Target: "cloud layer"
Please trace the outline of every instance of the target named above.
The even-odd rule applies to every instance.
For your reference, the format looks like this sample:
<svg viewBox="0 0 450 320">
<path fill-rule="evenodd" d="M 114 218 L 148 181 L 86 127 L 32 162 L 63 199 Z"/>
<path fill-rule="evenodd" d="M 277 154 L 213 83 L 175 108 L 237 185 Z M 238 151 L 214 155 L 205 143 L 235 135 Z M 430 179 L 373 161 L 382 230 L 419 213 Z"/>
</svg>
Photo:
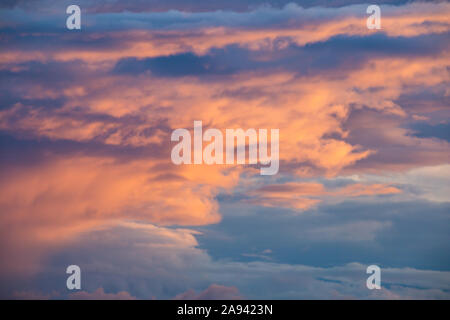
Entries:
<svg viewBox="0 0 450 320">
<path fill-rule="evenodd" d="M 448 185 L 449 51 L 450 7 L 446 2 L 387 1 L 382 7 L 382 31 L 366 29 L 366 5 L 358 1 L 316 2 L 300 1 L 226 1 L 203 2 L 191 1 L 82 1 L 82 31 L 65 30 L 65 2 L 6 1 L 1 10 L 0 91 L 0 241 L 0 276 L 3 296 L 21 298 L 200 298 L 213 297 L 254 298 L 448 298 Z M 170 162 L 170 133 L 177 128 L 192 130 L 194 120 L 202 120 L 204 128 L 280 128 L 280 174 L 262 179 L 256 166 L 225 165 L 217 166 L 200 165 L 176 166 Z M 71 295 L 64 291 L 64 264 L 78 262 L 89 275 L 87 289 Z M 364 263 L 380 263 L 386 271 L 387 284 L 380 293 L 369 293 L 364 286 Z M 427 241 L 428 253 L 407 234 L 412 229 Z M 33 279 L 41 284 L 42 291 L 32 286 Z M 261 294 L 271 285 L 271 296 Z"/>
</svg>

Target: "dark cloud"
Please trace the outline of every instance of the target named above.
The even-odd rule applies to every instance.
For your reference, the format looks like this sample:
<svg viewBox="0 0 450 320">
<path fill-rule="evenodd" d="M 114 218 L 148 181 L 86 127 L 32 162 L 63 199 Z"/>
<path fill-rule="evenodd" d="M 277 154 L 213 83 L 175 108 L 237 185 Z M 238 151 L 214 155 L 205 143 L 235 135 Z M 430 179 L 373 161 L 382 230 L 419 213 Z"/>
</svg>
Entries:
<svg viewBox="0 0 450 320">
<path fill-rule="evenodd" d="M 148 70 L 157 76 L 187 76 L 191 75 L 198 76 L 210 74 L 228 74 L 233 72 L 233 69 L 229 66 L 219 64 L 217 60 L 215 61 L 210 57 L 200 57 L 190 53 L 182 54 L 163 57 L 152 58 L 141 60 L 134 58 L 123 59 L 116 64 L 114 71 L 117 73 L 126 73 L 139 74 Z"/>
<path fill-rule="evenodd" d="M 128 58 L 118 61 L 113 71 L 118 74 L 140 74 L 149 71 L 156 76 L 192 76 L 215 75 L 225 75 L 234 73 L 239 71 L 246 70 L 255 69 L 259 63 L 252 61 L 250 56 L 252 52 L 232 46 L 222 49 L 213 49 L 208 55 L 199 56 L 192 53 L 188 53 L 144 59 Z"/>
<path fill-rule="evenodd" d="M 20 102 L 24 105 L 31 105 L 37 108 L 43 105 L 50 109 L 60 106 L 67 99 L 62 96 L 62 91 L 71 87 L 77 82 L 81 83 L 90 81 L 94 75 L 85 62 L 77 60 L 68 62 L 50 61 L 45 62 L 37 61 L 31 61 L 17 64 L 9 69 L 5 68 L 0 70 L 0 81 L 1 89 L 0 93 L 4 93 L 0 97 L 1 108 L 5 108 L 5 106 Z M 24 90 L 29 95 L 36 94 L 44 90 L 59 93 L 59 97 L 52 98 L 30 99 L 24 94 Z M 102 72 L 96 71 L 95 77 L 101 76 Z"/>
<path fill-rule="evenodd" d="M 443 81 L 436 84 L 427 86 L 419 85 L 409 85 L 406 89 L 394 102 L 399 105 L 404 109 L 419 116 L 423 116 L 431 122 L 436 123 L 440 122 L 444 119 L 450 117 L 450 111 L 448 107 L 450 104 L 450 98 L 446 92 L 448 85 L 446 81 Z"/>
<path fill-rule="evenodd" d="M 450 245 L 447 227 L 450 221 L 447 214 L 450 209 L 449 203 L 413 202 L 389 202 L 388 197 L 382 196 L 371 202 L 346 202 L 335 205 L 321 205 L 316 209 L 295 214 L 286 209 L 274 208 L 253 208 L 232 203 L 231 198 L 221 200 L 223 219 L 221 224 L 198 228 L 203 232 L 198 238 L 201 247 L 205 248 L 211 256 L 217 259 L 226 259 L 245 261 L 262 260 L 254 257 L 267 249 L 271 250 L 267 255 L 274 263 L 303 264 L 324 267 L 349 263 L 355 261 L 366 263 L 376 262 L 383 266 L 400 267 L 410 266 L 416 268 L 450 270 Z"/>
<path fill-rule="evenodd" d="M 192 289 L 177 295 L 174 299 L 177 300 L 238 300 L 243 298 L 236 287 L 229 287 L 216 284 L 213 284 L 207 288 L 203 291 L 198 293 L 193 290 Z"/>
<path fill-rule="evenodd" d="M 305 49 L 308 53 L 327 55 L 323 62 L 330 59 L 332 54 L 339 58 L 342 55 L 349 55 L 354 58 L 353 54 L 369 54 L 375 56 L 379 55 L 386 56 L 396 55 L 409 56 L 419 56 L 433 54 L 438 54 L 447 48 L 449 44 L 442 40 L 449 37 L 450 33 L 439 34 L 423 35 L 411 37 L 390 37 L 383 33 L 378 33 L 368 36 L 350 36 L 342 35 L 336 36 L 326 41 L 306 45 Z"/>
<path fill-rule="evenodd" d="M 176 10 L 192 12 L 202 12 L 219 10 L 246 11 L 262 6 L 271 6 L 276 8 L 280 8 L 290 3 L 294 3 L 305 8 L 316 6 L 337 7 L 345 6 L 355 4 L 365 4 L 366 2 L 362 0 L 336 0 L 332 1 L 320 0 L 226 0 L 211 0 L 207 1 L 189 0 L 168 0 L 164 1 L 154 0 L 116 0 L 112 1 L 108 0 L 100 0 L 94 1 L 80 0 L 76 3 L 89 12 L 122 12 L 126 11 L 137 12 L 159 12 L 171 10 Z M 60 6 L 65 7 L 73 3 L 67 0 L 55 2 L 48 0 L 37 1 L 25 0 L 7 0 L 2 2 L 1 7 L 8 8 L 19 7 L 28 10 L 47 10 L 54 9 Z M 412 1 L 408 0 L 381 0 L 376 4 L 388 4 L 399 5 Z"/>
<path fill-rule="evenodd" d="M 444 140 L 450 142 L 450 123 L 441 123 L 434 125 L 423 122 L 419 122 L 421 123 L 416 123 L 411 126 L 411 129 L 414 130 L 413 135 L 417 137 L 424 138 L 436 138 Z"/>
<path fill-rule="evenodd" d="M 448 45 L 444 40 L 449 34 L 418 36 L 409 38 L 403 37 L 389 37 L 384 34 L 376 34 L 365 37 L 359 36 L 336 36 L 326 41 L 306 45 L 302 47 L 292 44 L 286 48 L 278 50 L 261 50 L 257 52 L 233 45 L 228 46 L 222 49 L 212 49 L 209 53 L 200 56 L 192 53 L 187 53 L 143 59 L 133 58 L 127 58 L 119 60 L 112 71 L 116 74 L 140 74 L 150 71 L 153 75 L 174 77 L 185 76 L 226 75 L 246 71 L 269 70 L 277 70 L 284 69 L 306 75 L 329 71 L 342 73 L 352 69 L 360 68 L 361 64 L 371 59 L 380 57 L 411 56 L 424 56 L 440 54 Z"/>
<path fill-rule="evenodd" d="M 160 228 L 144 224 L 140 226 L 132 223 L 85 233 L 47 259 L 47 268 L 36 275 L 32 284 L 19 278 L 11 279 L 1 278 L 0 296 L 6 298 L 13 296 L 29 296 L 48 298 L 65 299 L 70 293 L 65 286 L 67 276 L 65 272 L 67 265 L 78 264 L 82 271 L 82 291 L 95 293 L 100 288 L 109 295 L 123 291 L 127 292 L 126 297 L 134 296 L 140 299 L 162 299 L 179 298 L 216 299 L 244 297 L 250 299 L 336 299 L 363 298 L 367 299 L 412 298 L 448 298 L 449 273 L 413 268 L 392 268 L 377 260 L 371 260 L 369 264 L 378 263 L 382 268 L 382 291 L 366 289 L 366 268 L 369 263 L 350 263 L 324 268 L 295 264 L 280 263 L 276 261 L 262 261 L 242 262 L 211 259 L 204 250 L 205 246 L 196 247 L 196 242 L 189 230 Z M 289 238 L 296 243 L 287 247 L 291 255 L 297 256 L 308 255 L 308 247 L 295 242 L 296 236 L 305 231 L 300 228 L 295 234 L 292 227 L 286 236 L 282 233 L 282 240 Z M 271 226 L 262 229 L 260 223 L 245 231 L 256 237 L 254 246 L 257 241 L 271 236 Z M 324 250 L 316 253 L 325 257 L 340 255 L 340 251 L 331 252 Z M 248 249 L 247 244 L 242 237 L 243 249 Z M 298 228 L 301 224 L 297 223 L 293 226 Z M 276 255 L 275 251 L 266 254 Z M 218 244 L 214 241 L 213 246 Z"/>
<path fill-rule="evenodd" d="M 379 173 L 387 170 L 402 171 L 419 166 L 425 166 L 438 165 L 447 163 L 446 148 L 448 148 L 447 142 L 442 140 L 434 141 L 430 139 L 415 137 L 413 129 L 408 129 L 411 119 L 388 113 L 382 113 L 363 107 L 353 109 L 347 119 L 344 125 L 345 130 L 349 130 L 349 134 L 346 140 L 353 144 L 363 146 L 366 148 L 374 151 L 369 157 L 362 159 L 353 165 L 345 169 L 344 172 L 354 172 L 360 170 L 368 170 L 365 172 Z"/>
<path fill-rule="evenodd" d="M 35 166 L 55 158 L 62 157 L 78 156 L 80 155 L 96 157 L 109 157 L 121 162 L 142 159 L 160 158 L 165 159 L 170 156 L 170 149 L 165 144 L 149 144 L 145 146 L 117 145 L 106 144 L 101 141 L 94 139 L 91 141 L 79 142 L 71 140 L 62 139 L 54 140 L 46 138 L 36 138 L 25 133 L 16 133 L 17 137 L 0 131 L 0 150 L 8 150 L 8 152 L 2 152 L 0 159 L 0 165 L 6 174 L 6 168 L 13 166 Z"/>
</svg>

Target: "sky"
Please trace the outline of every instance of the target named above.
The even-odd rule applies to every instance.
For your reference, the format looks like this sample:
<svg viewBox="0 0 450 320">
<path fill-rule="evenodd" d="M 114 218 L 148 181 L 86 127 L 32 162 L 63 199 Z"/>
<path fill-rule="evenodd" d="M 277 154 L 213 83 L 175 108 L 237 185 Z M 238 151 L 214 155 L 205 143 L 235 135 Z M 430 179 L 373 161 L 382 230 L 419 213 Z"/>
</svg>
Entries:
<svg viewBox="0 0 450 320">
<path fill-rule="evenodd" d="M 450 299 L 450 76 L 450 3 L 443 1 L 376 1 L 381 9 L 381 29 L 366 28 L 368 2 L 356 0 L 318 1 L 262 0 L 153 0 L 39 1 L 6 0 L 0 4 L 0 298 L 9 299 Z M 193 122 L 201 120 L 205 129 L 279 129 L 279 173 L 261 176 L 258 165 L 176 164 L 171 162 L 172 132 L 179 127 L 193 132 Z M 68 30 L 66 7 L 76 3 L 81 9 L 81 30 Z M 77 264 L 81 270 L 81 290 L 68 290 L 66 267 Z M 381 290 L 369 290 L 366 286 L 368 265 L 381 267 Z"/>
</svg>

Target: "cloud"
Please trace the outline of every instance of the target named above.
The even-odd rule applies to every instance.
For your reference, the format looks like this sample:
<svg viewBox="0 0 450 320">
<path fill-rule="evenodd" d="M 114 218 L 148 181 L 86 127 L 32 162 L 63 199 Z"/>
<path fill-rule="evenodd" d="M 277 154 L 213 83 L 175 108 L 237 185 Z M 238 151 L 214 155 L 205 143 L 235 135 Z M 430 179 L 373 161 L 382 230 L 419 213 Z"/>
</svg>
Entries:
<svg viewBox="0 0 450 320">
<path fill-rule="evenodd" d="M 142 59 L 134 58 L 125 58 L 118 61 L 112 72 L 120 74 L 133 74 L 137 75 L 150 72 L 156 76 L 167 76 L 171 77 L 194 76 L 203 77 L 234 74 L 244 72 L 261 70 L 270 71 L 288 70 L 303 75 L 314 75 L 321 72 L 325 73 L 331 69 L 349 70 L 361 68 L 361 65 L 372 59 L 381 57 L 408 56 L 417 57 L 431 55 L 437 55 L 448 47 L 444 40 L 448 34 L 423 35 L 414 37 L 389 37 L 385 34 L 376 34 L 361 36 L 349 36 L 339 35 L 322 42 L 317 42 L 300 46 L 286 39 L 278 48 L 261 47 L 258 51 L 231 45 L 218 49 L 214 48 L 206 53 L 197 55 L 190 52 Z"/>
<path fill-rule="evenodd" d="M 208 288 L 201 292 L 197 293 L 193 290 L 189 290 L 174 297 L 175 300 L 238 300 L 243 299 L 239 292 L 239 290 L 235 287 L 228 287 L 216 284 L 211 284 Z"/>
<path fill-rule="evenodd" d="M 382 265 L 382 291 L 371 291 L 366 288 L 366 268 L 368 264 L 358 263 L 346 263 L 340 266 L 326 267 L 318 267 L 294 264 L 254 261 L 245 263 L 227 260 L 212 259 L 205 251 L 197 247 L 196 239 L 189 230 L 162 228 L 149 225 L 131 223 L 113 226 L 107 229 L 86 233 L 54 255 L 47 270 L 34 279 L 43 290 L 53 290 L 64 291 L 65 284 L 64 271 L 68 262 L 76 262 L 82 270 L 82 285 L 84 292 L 76 294 L 68 293 L 68 298 L 129 298 L 134 297 L 144 299 L 151 297 L 159 299 L 178 298 L 216 299 L 245 297 L 252 299 L 322 299 L 326 298 L 343 299 L 357 298 L 364 299 L 393 299 L 427 298 L 442 299 L 448 298 L 448 290 L 450 283 L 450 277 L 447 271 L 420 270 L 413 268 L 394 268 Z M 4 282 L 3 291 L 12 284 Z M 20 287 L 16 281 L 14 288 Z M 377 263 L 372 260 L 369 264 Z"/>
<path fill-rule="evenodd" d="M 404 129 L 404 123 L 408 120 L 389 115 L 366 110 L 362 112 L 356 111 L 352 112 L 345 123 L 344 128 L 348 130 L 349 134 L 347 140 L 355 144 L 361 144 L 372 150 L 377 150 L 371 156 L 361 160 L 349 167 L 343 170 L 343 172 L 350 173 L 360 172 L 362 171 L 381 174 L 391 171 L 403 172 L 419 166 L 433 166 L 448 163 L 444 158 L 444 154 L 449 147 L 447 141 L 428 138 L 417 138 L 412 135 L 413 131 L 409 129 Z M 387 130 L 380 131 L 378 123 L 383 123 L 383 127 Z"/>
<path fill-rule="evenodd" d="M 115 67 L 115 72 L 124 73 L 143 73 L 148 70 L 157 76 L 185 76 L 194 75 L 198 76 L 208 74 L 228 74 L 233 71 L 226 66 L 222 67 L 215 61 L 206 57 L 199 57 L 189 53 L 163 57 L 159 57 L 142 60 L 140 61 L 136 59 L 129 58 L 124 60 L 120 60 Z"/>
<path fill-rule="evenodd" d="M 20 166 L 10 167 L 8 172 L 2 173 L 0 204 L 2 208 L 1 220 L 2 240 L 10 243 L 2 252 L 3 259 L 2 272 L 15 272 L 35 270 L 44 253 L 52 248 L 63 246 L 73 237 L 84 231 L 101 227 L 113 221 L 123 219 L 133 219 L 166 225 L 193 225 L 218 222 L 220 217 L 214 195 L 219 189 L 233 186 L 237 178 L 237 174 L 230 173 L 226 176 L 213 166 L 206 177 L 204 171 L 191 167 L 171 168 L 156 162 L 142 161 L 119 163 L 110 158 L 73 157 L 69 159 L 56 157 L 52 159 L 47 158 L 45 163 L 27 167 Z M 206 184 L 202 187 L 196 185 L 202 181 Z M 25 269 L 17 268 L 18 263 Z"/>
<path fill-rule="evenodd" d="M 365 264 L 377 263 L 398 268 L 409 266 L 419 269 L 447 270 L 450 262 L 449 256 L 443 253 L 448 251 L 448 202 L 431 202 L 410 198 L 402 199 L 403 193 L 392 197 L 361 199 L 354 198 L 341 201 L 331 201 L 327 199 L 315 207 L 298 214 L 294 208 L 264 207 L 243 203 L 239 197 L 219 199 L 223 218 L 220 224 L 196 227 L 202 234 L 197 236 L 201 248 L 205 248 L 215 260 L 238 261 L 242 262 L 257 261 L 267 261 L 265 257 L 260 257 L 262 251 L 268 248 L 272 251 L 270 255 L 270 261 L 289 264 L 301 264 L 325 267 L 345 264 L 356 261 Z"/>
<path fill-rule="evenodd" d="M 353 184 L 345 187 L 337 191 L 337 195 L 353 197 L 363 196 L 376 195 L 396 194 L 401 193 L 401 190 L 395 187 L 387 185 L 379 184 L 368 185 L 358 184 Z"/>
<path fill-rule="evenodd" d="M 186 14 L 179 11 L 170 11 L 162 13 L 139 13 L 95 14 L 95 19 L 87 18 L 89 26 L 88 33 L 69 34 L 60 28 L 59 22 L 64 15 L 65 9 L 44 17 L 47 24 L 42 24 L 43 19 L 37 19 L 34 15 L 15 10 L 4 15 L 3 29 L 8 31 L 7 38 L 15 45 L 1 52 L 2 61 L 53 60 L 83 60 L 93 62 L 116 60 L 121 57 L 135 57 L 140 58 L 173 55 L 192 51 L 197 54 L 205 53 L 214 48 L 221 48 L 234 44 L 255 50 L 282 47 L 289 41 L 301 46 L 312 43 L 325 41 L 338 35 L 357 36 L 366 36 L 372 34 L 365 26 L 367 5 L 346 6 L 338 9 L 318 7 L 307 9 L 291 4 L 280 9 L 265 7 L 242 13 L 223 11 Z M 390 37 L 407 37 L 448 32 L 448 23 L 447 19 L 448 3 L 413 3 L 402 6 L 387 6 L 383 8 L 383 31 Z M 47 31 L 43 34 L 35 33 L 29 34 L 34 30 Z M 390 45 L 398 48 L 401 39 Z M 14 34 L 14 29 L 24 31 L 22 34 Z M 36 41 L 41 49 L 37 50 Z M 45 42 L 38 41 L 45 38 Z M 408 46 L 415 46 L 411 42 Z"/>
<path fill-rule="evenodd" d="M 430 166 L 415 168 L 403 173 L 380 175 L 364 175 L 358 176 L 358 179 L 367 183 L 379 182 L 384 183 L 390 183 L 395 182 L 403 190 L 402 195 L 402 199 L 409 200 L 420 198 L 433 202 L 443 203 L 448 202 L 448 197 L 449 187 L 447 182 L 450 176 L 450 166 L 446 164 L 444 165 L 434 166 Z"/>
<path fill-rule="evenodd" d="M 315 206 L 325 198 L 329 199 L 335 197 L 344 198 L 364 196 L 384 195 L 401 193 L 401 190 L 395 187 L 384 184 L 376 184 L 366 185 L 357 183 L 348 185 L 339 189 L 331 190 L 326 190 L 322 184 L 306 182 L 302 183 L 296 182 L 289 182 L 284 184 L 272 185 L 267 185 L 246 194 L 250 197 L 244 201 L 257 206 L 278 207 L 305 210 Z"/>
<path fill-rule="evenodd" d="M 268 6 L 276 8 L 284 7 L 289 4 L 296 4 L 305 8 L 316 6 L 329 7 L 339 7 L 357 3 L 365 3 L 364 1 L 358 0 L 340 0 L 331 2 L 327 1 L 307 0 L 227 0 L 218 0 L 204 3 L 193 0 L 168 0 L 163 2 L 155 0 L 136 0 L 131 2 L 123 0 L 98 0 L 94 2 L 83 0 L 77 2 L 90 13 L 107 12 L 158 12 L 172 10 L 180 10 L 184 12 L 204 12 L 217 10 L 242 12 L 254 10 L 255 8 Z M 9 8 L 18 7 L 27 10 L 34 10 L 39 12 L 55 10 L 60 7 L 56 5 L 51 1 L 45 0 L 36 1 L 22 0 L 8 0 L 1 3 L 0 7 Z M 404 0 L 384 0 L 377 3 L 380 4 L 403 4 L 409 1 Z M 61 7 L 67 7 L 71 2 L 69 1 L 61 1 Z"/>
<path fill-rule="evenodd" d="M 116 293 L 105 293 L 103 289 L 104 288 L 98 288 L 98 289 L 91 293 L 85 291 L 81 291 L 69 294 L 69 299 L 74 300 L 135 300 L 136 298 L 131 296 L 128 292 L 123 291 Z"/>
<path fill-rule="evenodd" d="M 85 31 L 71 33 L 60 26 L 66 16 L 61 4 L 39 8 L 30 2 L 6 3 L 15 10 L 2 10 L 0 68 L 0 142 L 3 153 L 0 162 L 0 215 L 2 295 L 45 296 L 53 290 L 61 291 L 65 274 L 57 273 L 78 260 L 88 276 L 85 295 L 114 296 L 113 292 L 125 292 L 120 296 L 172 298 L 181 292 L 194 296 L 213 294 L 216 286 L 235 287 L 246 297 L 363 297 L 448 297 L 448 289 L 448 239 L 448 205 L 446 182 L 449 144 L 438 123 L 448 116 L 448 3 L 416 3 L 384 7 L 381 34 L 365 29 L 365 4 L 335 8 L 314 7 L 306 9 L 282 1 L 271 7 L 248 8 L 248 2 L 223 4 L 161 3 L 151 10 L 143 1 L 130 5 L 122 1 L 85 3 Z M 170 160 L 170 133 L 177 128 L 192 130 L 193 121 L 201 119 L 207 128 L 280 128 L 280 176 L 265 179 L 256 176 L 253 166 L 174 166 Z M 365 291 L 363 264 L 377 261 L 396 268 L 387 271 L 390 287 L 376 294 Z M 27 286 L 27 276 L 36 277 L 44 289 L 42 295 Z M 269 247 L 271 262 L 254 262 Z M 404 272 L 412 277 L 398 283 L 393 279 Z M 172 6 L 179 11 L 156 12 Z M 427 123 L 417 129 L 417 118 Z M 349 270 L 358 274 L 358 286 Z M 304 210 L 304 215 L 293 215 L 294 210 Z"/>
<path fill-rule="evenodd" d="M 48 300 L 52 297 L 60 295 L 59 294 L 55 292 L 51 293 L 47 293 L 28 291 L 15 291 L 17 292 L 13 292 L 12 297 L 13 299 L 22 300 Z"/>
<path fill-rule="evenodd" d="M 412 126 L 412 129 L 415 131 L 414 136 L 422 138 L 426 138 L 433 137 L 440 139 L 447 140 L 445 141 L 450 142 L 450 124 L 448 123 L 441 123 L 434 125 L 433 125 L 426 123 L 417 123 Z"/>
<path fill-rule="evenodd" d="M 360 221 L 358 222 L 353 222 L 345 224 L 325 227 L 321 227 L 309 230 L 306 232 L 312 237 L 319 238 L 323 241 L 332 241 L 338 239 L 341 241 L 371 241 L 375 240 L 376 234 L 382 229 L 388 228 L 392 226 L 392 222 L 364 221 Z"/>
</svg>

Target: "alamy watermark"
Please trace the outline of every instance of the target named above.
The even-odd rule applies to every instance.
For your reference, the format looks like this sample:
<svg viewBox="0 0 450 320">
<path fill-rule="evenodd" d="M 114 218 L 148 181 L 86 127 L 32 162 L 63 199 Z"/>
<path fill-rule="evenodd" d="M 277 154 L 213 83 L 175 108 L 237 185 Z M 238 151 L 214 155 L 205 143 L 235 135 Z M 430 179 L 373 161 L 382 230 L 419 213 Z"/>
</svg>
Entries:
<svg viewBox="0 0 450 320">
<path fill-rule="evenodd" d="M 66 25 L 67 29 L 72 30 L 81 30 L 81 8 L 77 5 L 69 5 L 66 9 L 66 13 L 70 15 L 66 20 Z M 368 29 L 381 29 L 381 8 L 377 5 L 369 5 L 366 10 L 366 13 L 371 15 L 366 19 L 366 25 Z"/>
<path fill-rule="evenodd" d="M 381 270 L 379 266 L 375 265 L 371 265 L 367 267 L 366 272 L 368 274 L 372 274 L 367 278 L 366 285 L 369 290 L 377 289 L 381 289 Z"/>
<path fill-rule="evenodd" d="M 260 171 L 261 175 L 273 175 L 279 172 L 279 129 L 270 129 L 270 156 L 268 153 L 268 129 L 249 129 L 245 131 L 242 129 L 225 129 L 225 144 L 224 141 L 222 131 L 212 128 L 207 129 L 203 134 L 202 121 L 194 121 L 193 154 L 192 160 L 192 140 L 190 131 L 186 129 L 177 129 L 172 132 L 171 140 L 180 142 L 174 146 L 171 153 L 172 162 L 177 165 L 184 164 L 205 164 L 209 165 L 216 164 L 246 164 L 246 147 L 248 138 L 248 164 L 262 164 Z M 203 142 L 210 142 L 204 149 Z M 235 160 L 235 148 L 236 150 L 236 161 Z M 224 160 L 224 152 L 226 156 Z"/>
<path fill-rule="evenodd" d="M 79 266 L 77 265 L 71 265 L 67 267 L 66 272 L 67 274 L 71 274 L 67 279 L 66 283 L 67 289 L 72 290 L 77 289 L 77 290 L 81 289 L 81 270 Z"/>
<path fill-rule="evenodd" d="M 366 10 L 366 13 L 371 15 L 367 18 L 366 24 L 368 29 L 372 30 L 373 29 L 381 29 L 381 10 L 379 6 L 377 5 L 369 5 Z"/>
<path fill-rule="evenodd" d="M 81 10 L 79 6 L 77 5 L 71 5 L 67 7 L 66 12 L 66 13 L 71 15 L 66 19 L 66 27 L 70 30 L 75 30 L 73 29 L 80 30 L 81 28 Z"/>
</svg>

